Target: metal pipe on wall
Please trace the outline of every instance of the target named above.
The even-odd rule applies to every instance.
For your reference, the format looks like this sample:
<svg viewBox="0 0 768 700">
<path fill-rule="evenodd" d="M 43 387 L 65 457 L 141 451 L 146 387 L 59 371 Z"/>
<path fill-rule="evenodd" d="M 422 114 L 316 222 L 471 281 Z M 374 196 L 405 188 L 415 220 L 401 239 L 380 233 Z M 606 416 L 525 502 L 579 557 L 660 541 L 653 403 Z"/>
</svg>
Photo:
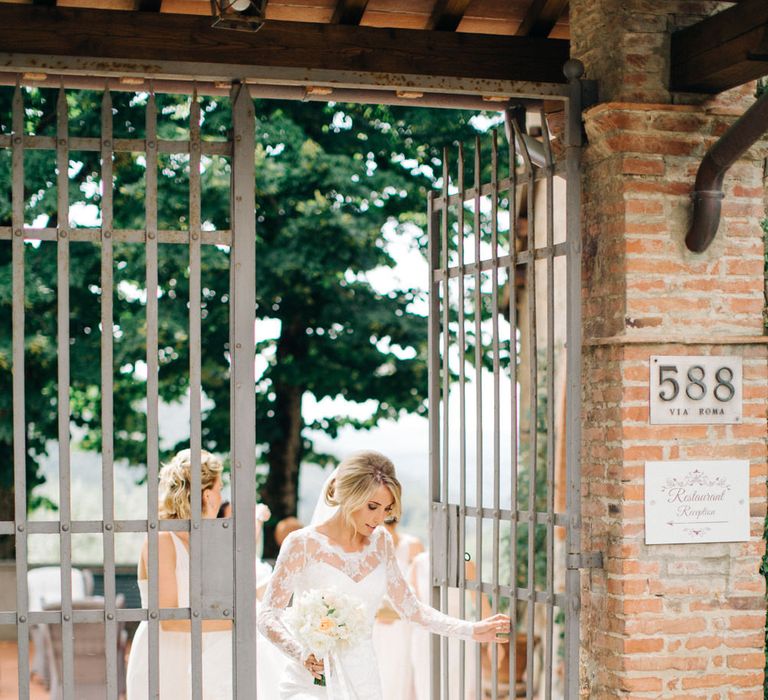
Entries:
<svg viewBox="0 0 768 700">
<path fill-rule="evenodd" d="M 707 152 L 698 169 L 693 192 L 693 209 L 691 221 L 685 240 L 686 246 L 693 252 L 704 252 L 714 240 L 720 221 L 721 203 L 724 197 L 722 187 L 725 174 L 734 163 L 765 133 L 768 126 L 768 92 L 764 92 L 758 99 L 723 135 Z"/>
</svg>

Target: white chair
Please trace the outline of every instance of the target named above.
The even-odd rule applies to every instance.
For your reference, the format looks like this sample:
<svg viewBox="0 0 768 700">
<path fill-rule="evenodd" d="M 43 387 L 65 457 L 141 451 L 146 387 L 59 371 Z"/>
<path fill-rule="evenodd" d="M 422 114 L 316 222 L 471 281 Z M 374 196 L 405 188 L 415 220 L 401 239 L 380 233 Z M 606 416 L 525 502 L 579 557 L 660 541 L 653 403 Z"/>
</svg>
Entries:
<svg viewBox="0 0 768 700">
<path fill-rule="evenodd" d="M 43 611 L 46 605 L 57 603 L 61 600 L 61 569 L 57 566 L 48 566 L 31 569 L 27 573 L 29 611 Z M 46 648 L 47 639 L 42 625 L 34 625 L 31 629 L 31 636 L 34 647 L 34 654 L 30 671 L 43 680 L 46 686 L 50 688 L 50 670 L 48 666 L 48 654 Z M 88 593 L 87 586 L 87 578 L 83 571 L 73 568 L 71 574 L 72 596 L 74 600 L 85 598 Z"/>
<path fill-rule="evenodd" d="M 74 684 L 78 700 L 102 700 L 106 697 L 107 687 L 105 632 L 103 623 L 74 623 L 73 628 L 73 646 Z M 61 700 L 63 695 L 62 680 L 62 635 L 61 624 L 44 625 L 49 642 L 46 646 L 49 659 L 48 664 L 51 671 L 50 700 Z M 126 691 L 126 673 L 125 660 L 127 636 L 123 622 L 117 622 L 117 687 L 119 696 L 123 696 Z M 104 598 L 100 596 L 92 596 L 87 598 L 73 601 L 73 610 L 104 610 Z M 116 608 L 124 608 L 124 595 L 116 594 Z M 46 606 L 48 610 L 59 609 L 59 603 Z"/>
</svg>

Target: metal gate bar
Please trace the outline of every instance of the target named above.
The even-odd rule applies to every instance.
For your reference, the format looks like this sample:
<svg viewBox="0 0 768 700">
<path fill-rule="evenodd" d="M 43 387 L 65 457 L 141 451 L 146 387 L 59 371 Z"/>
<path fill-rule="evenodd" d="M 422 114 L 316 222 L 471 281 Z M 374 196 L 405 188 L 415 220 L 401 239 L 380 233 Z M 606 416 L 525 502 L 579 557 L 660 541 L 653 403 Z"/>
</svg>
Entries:
<svg viewBox="0 0 768 700">
<path fill-rule="evenodd" d="M 581 436 L 581 362 L 582 332 L 581 287 L 581 244 L 580 219 L 581 205 L 582 83 L 583 66 L 574 60 L 566 64 L 566 74 L 569 80 L 569 100 L 565 103 L 566 186 L 566 238 L 568 253 L 566 258 L 567 272 L 567 340 L 569 350 L 567 354 L 566 429 L 567 478 L 566 491 L 566 510 L 569 515 L 569 522 L 566 531 L 566 547 L 568 556 L 581 553 L 581 477 L 580 458 Z M 565 574 L 568 600 L 565 618 L 566 671 L 564 681 L 564 698 L 578 697 L 579 689 L 579 647 L 580 631 L 579 620 L 581 576 L 578 568 L 567 568 Z"/>
<path fill-rule="evenodd" d="M 475 369 L 476 389 L 475 393 L 476 405 L 476 442 L 475 449 L 476 503 L 478 508 L 483 508 L 483 478 L 482 411 L 483 407 L 481 374 L 482 360 L 481 326 L 482 322 L 481 283 L 481 272 L 479 263 L 481 259 L 481 222 L 480 213 L 481 191 L 481 141 L 479 135 L 475 140 L 474 163 L 474 196 L 473 221 L 474 261 L 475 259 L 473 301 L 475 317 Z M 475 518 L 476 577 L 478 582 L 483 582 L 483 517 Z M 475 666 L 476 698 L 482 698 L 482 662 L 481 655 L 477 653 Z M 476 619 L 482 619 L 482 596 L 478 596 L 476 607 Z"/>
<path fill-rule="evenodd" d="M 101 167 L 102 184 L 101 203 L 102 226 L 101 263 L 101 362 L 102 494 L 104 581 L 106 671 L 107 685 L 107 700 L 117 700 L 117 657 L 117 630 L 114 616 L 116 591 L 115 581 L 114 512 L 114 432 L 113 409 L 113 325 L 114 251 L 112 237 L 113 216 L 112 103 L 109 91 L 105 91 L 102 98 L 101 119 Z"/>
<path fill-rule="evenodd" d="M 459 551 L 462 555 L 458 567 L 458 575 L 459 587 L 461 591 L 459 599 L 459 616 L 464 619 L 466 612 L 466 594 L 462 591 L 466 584 L 466 566 L 463 554 L 466 550 L 466 513 L 467 497 L 466 488 L 467 466 L 466 423 L 466 386 L 466 363 L 462 361 L 459 365 L 459 510 L 458 518 Z M 465 314 L 465 275 L 461 273 L 458 277 L 458 341 L 459 351 L 463 358 L 466 349 Z M 457 229 L 458 235 L 457 250 L 458 254 L 457 265 L 461 271 L 465 263 L 465 209 L 461 205 L 457 210 Z M 466 666 L 466 642 L 462 639 L 459 643 L 459 687 L 463 693 L 466 686 L 465 670 Z M 457 179 L 459 192 L 463 192 L 465 187 L 465 157 L 463 144 L 459 143 L 458 152 L 458 175 Z M 446 281 L 450 279 L 446 268 Z"/>
<path fill-rule="evenodd" d="M 509 330 L 509 346 L 510 358 L 515 357 L 515 361 L 511 361 L 509 370 L 512 393 L 510 400 L 510 514 L 509 518 L 510 534 L 510 564 L 511 588 L 509 603 L 510 615 L 515 615 L 518 603 L 518 597 L 516 584 L 518 523 L 520 519 L 518 497 L 518 431 L 517 386 L 518 374 L 516 358 L 517 352 L 517 309 L 515 287 L 517 260 L 516 242 L 519 238 L 519 223 L 517 215 L 517 169 L 513 132 L 510 126 L 507 153 L 507 159 L 509 174 L 507 189 L 508 213 L 509 259 L 507 269 Z M 516 672 L 517 656 L 516 636 L 518 631 L 513 628 L 510 640 L 508 673 L 511 694 Z M 509 123 L 510 113 L 505 112 L 505 120 Z M 505 518 L 503 514 L 499 517 Z"/>
<path fill-rule="evenodd" d="M 156 98 L 154 92 L 150 92 L 145 111 L 145 133 L 146 139 L 145 154 L 147 165 L 145 175 L 145 268 L 147 296 L 146 311 L 147 413 L 147 512 L 148 519 L 147 554 L 148 594 L 148 693 L 150 698 L 156 698 L 159 692 L 159 530 L 158 526 L 159 474 L 159 361 L 158 354 L 159 332 L 158 286 L 157 173 L 158 162 Z"/>
<path fill-rule="evenodd" d="M 441 482 L 441 497 L 445 505 L 448 501 L 449 443 L 449 408 L 447 399 L 450 385 L 449 357 L 450 339 L 450 295 L 449 282 L 446 277 L 442 288 L 443 302 L 442 337 L 443 343 L 442 393 L 443 399 L 442 421 L 443 455 L 442 471 L 445 476 Z M 449 266 L 448 249 L 449 211 L 446 206 L 442 211 L 441 238 L 441 267 L 446 272 Z M 449 192 L 449 161 L 447 147 L 443 152 L 442 190 L 444 198 Z M 446 609 L 448 604 L 448 590 L 446 585 L 441 584 L 440 591 L 440 604 L 442 609 Z M 447 637 L 441 637 L 441 645 L 443 657 L 447 659 L 448 651 L 448 641 Z M 443 687 L 448 687 L 448 664 L 444 663 L 442 667 Z M 448 533 L 446 529 L 446 546 Z"/>
<path fill-rule="evenodd" d="M 12 99 L 12 134 L 0 137 L 0 148 L 11 149 L 12 226 L 0 228 L 0 239 L 12 240 L 12 308 L 14 479 L 14 520 L 0 522 L 0 534 L 16 536 L 16 611 L 0 611 L 0 623 L 17 625 L 19 698 L 30 698 L 29 625 L 45 623 L 62 626 L 62 657 L 61 680 L 64 700 L 75 699 L 73 634 L 77 624 L 103 624 L 106 647 L 107 699 L 117 700 L 117 632 L 119 623 L 148 621 L 148 691 L 155 698 L 159 688 L 159 627 L 162 620 L 190 620 L 192 630 L 194 698 L 201 698 L 202 662 L 202 623 L 205 618 L 234 621 L 237 644 L 233 644 L 235 697 L 252 697 L 255 681 L 254 537 L 255 453 L 247 448 L 255 442 L 255 398 L 253 386 L 255 263 L 253 140 L 254 113 L 247 90 L 233 89 L 233 136 L 229 142 L 205 142 L 201 140 L 199 103 L 192 101 L 189 142 L 157 140 L 156 98 L 151 91 L 146 102 L 146 139 L 113 139 L 111 97 L 107 89 L 101 99 L 101 135 L 97 138 L 69 138 L 66 87 L 62 84 L 56 102 L 56 137 L 24 134 L 24 94 L 17 84 Z M 190 423 L 193 493 L 200 491 L 201 406 L 201 245 L 230 245 L 232 447 L 235 545 L 239 554 L 234 563 L 230 602 L 205 603 L 203 588 L 201 499 L 191 498 L 191 520 L 158 520 L 159 427 L 158 422 L 158 243 L 189 245 L 190 303 Z M 57 283 L 58 413 L 60 520 L 27 522 L 24 355 L 25 333 L 25 240 L 56 242 Z M 147 519 L 116 519 L 114 499 L 113 342 L 114 242 L 144 243 L 146 280 L 147 446 Z M 103 519 L 73 521 L 71 508 L 69 298 L 70 243 L 100 245 L 101 403 Z M 144 151 L 146 159 L 145 229 L 113 229 L 113 156 L 118 151 Z M 59 538 L 61 557 L 61 610 L 28 612 L 28 534 L 53 534 Z M 158 231 L 157 169 L 159 152 L 189 154 L 190 170 L 189 230 Z M 116 609 L 115 533 L 146 532 L 148 548 L 148 607 L 144 609 Z M 160 531 L 190 531 L 191 568 L 189 608 L 159 609 L 158 540 Z M 24 152 L 41 149 L 55 152 L 58 214 L 55 227 L 25 227 Z M 69 153 L 78 149 L 98 152 L 101 160 L 101 223 L 96 227 L 72 229 L 69 225 Z M 71 578 L 72 534 L 99 533 L 103 542 L 105 601 L 104 609 L 73 610 Z M 232 230 L 203 231 L 201 219 L 201 155 L 232 155 Z"/>
<path fill-rule="evenodd" d="M 230 268 L 232 272 L 230 325 L 234 342 L 230 346 L 232 415 L 231 445 L 235 523 L 235 577 L 234 645 L 235 699 L 248 698 L 256 689 L 256 614 L 254 602 L 255 586 L 255 443 L 255 332 L 255 188 L 254 165 L 255 137 L 255 114 L 250 94 L 244 85 L 236 84 L 231 95 L 234 139 L 232 171 L 232 243 Z"/>
<path fill-rule="evenodd" d="M 202 605 L 202 567 L 201 498 L 196 496 L 201 492 L 201 309 L 201 251 L 199 239 L 200 223 L 200 111 L 196 92 L 192 93 L 189 118 L 190 140 L 189 179 L 189 360 L 190 386 L 190 444 L 192 469 L 191 502 L 192 529 L 190 535 L 190 565 L 189 596 L 191 612 L 191 654 L 192 700 L 202 700 L 202 622 L 199 615 Z"/>
<path fill-rule="evenodd" d="M 491 273 L 492 291 L 491 295 L 493 312 L 492 317 L 493 391 L 493 405 L 497 407 L 501 405 L 500 394 L 499 324 L 498 313 L 499 303 L 498 232 L 498 202 L 499 198 L 498 177 L 498 135 L 495 129 L 492 133 L 492 147 L 491 178 L 492 191 L 491 210 L 491 258 L 493 266 Z M 493 566 L 492 583 L 494 590 L 492 598 L 492 611 L 495 615 L 499 609 L 499 547 L 500 525 L 500 410 L 494 410 L 493 415 L 493 503 L 494 515 L 492 523 L 492 562 Z M 499 687 L 497 673 L 492 673 L 492 700 L 498 700 Z M 498 647 L 492 645 L 491 664 L 492 669 L 498 668 Z"/>
<path fill-rule="evenodd" d="M 60 541 L 62 633 L 62 680 L 63 692 L 66 697 L 72 697 L 74 693 L 73 643 L 71 565 L 72 552 L 70 526 L 71 516 L 70 461 L 70 416 L 69 277 L 70 272 L 68 227 L 69 221 L 68 134 L 68 109 L 65 90 L 60 88 L 57 100 L 57 221 L 58 232 L 57 253 L 57 313 L 58 399 L 59 487 L 59 507 L 61 524 Z"/>
<path fill-rule="evenodd" d="M 16 570 L 17 627 L 19 692 L 20 700 L 28 700 L 30 691 L 29 684 L 29 605 L 27 583 L 27 533 L 25 529 L 27 508 L 26 487 L 26 440 L 24 348 L 25 338 L 25 319 L 24 306 L 25 284 L 25 262 L 23 233 L 24 225 L 24 174 L 23 143 L 20 136 L 23 132 L 23 101 L 20 87 L 16 85 L 12 105 L 12 127 L 14 136 L 12 142 L 12 226 L 13 230 L 12 253 L 12 343 L 13 369 L 13 413 L 15 540 L 17 565 Z"/>
<path fill-rule="evenodd" d="M 554 346 L 555 330 L 555 314 L 554 291 L 555 286 L 554 259 L 550 253 L 546 259 L 547 348 L 546 353 L 546 394 L 547 398 L 546 411 L 546 477 L 547 481 L 546 494 L 547 523 L 546 528 L 546 595 L 547 595 L 544 666 L 549 669 L 553 666 L 554 630 L 554 607 L 552 603 L 554 591 L 554 563 L 555 557 L 554 536 L 555 486 L 555 380 L 556 371 Z M 543 169 L 546 175 L 546 247 L 551 250 L 554 244 L 554 185 L 553 176 L 554 164 L 545 112 L 541 109 L 542 140 L 544 147 L 545 162 Z M 552 673 L 545 673 L 545 700 L 552 700 Z"/>
</svg>

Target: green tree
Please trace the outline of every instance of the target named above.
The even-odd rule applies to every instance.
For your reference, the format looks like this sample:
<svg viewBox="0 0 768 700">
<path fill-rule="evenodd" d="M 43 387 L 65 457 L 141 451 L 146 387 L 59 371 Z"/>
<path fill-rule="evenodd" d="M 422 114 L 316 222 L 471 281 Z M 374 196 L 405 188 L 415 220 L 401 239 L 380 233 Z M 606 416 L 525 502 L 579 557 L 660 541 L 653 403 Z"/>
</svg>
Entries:
<svg viewBox="0 0 768 700">
<path fill-rule="evenodd" d="M 475 135 L 470 113 L 370 106 L 263 101 L 256 102 L 257 319 L 277 321 L 280 333 L 257 348 L 270 360 L 257 385 L 257 450 L 270 469 L 263 496 L 273 509 L 275 520 L 294 513 L 301 461 L 330 462 L 332 457 L 317 453 L 307 434 L 309 428 L 335 436 L 345 424 L 366 429 L 403 411 L 423 412 L 426 392 L 426 322 L 411 306 L 419 294 L 414 287 L 381 294 L 368 283 L 366 272 L 394 264 L 383 241 L 382 226 L 425 228 L 426 196 L 438 179 L 443 146 Z M 115 454 L 141 466 L 146 460 L 144 381 L 140 373 L 145 351 L 144 248 L 136 243 L 115 246 Z M 27 399 L 28 488 L 39 482 L 36 463 L 56 434 L 55 244 L 27 245 L 27 382 L 36 389 Z M 71 245 L 72 418 L 85 432 L 85 447 L 100 449 L 99 304 L 99 248 L 91 244 Z M 203 388 L 212 405 L 204 414 L 203 441 L 207 449 L 226 451 L 229 444 L 228 335 L 228 261 L 226 251 L 206 245 L 203 258 L 204 316 Z M 160 389 L 163 400 L 174 401 L 188 390 L 187 310 L 188 262 L 183 247 L 160 246 Z M 10 242 L 0 243 L 0 406 L 0 454 L 11 465 L 10 318 Z M 115 155 L 115 227 L 144 228 L 144 163 L 141 154 Z M 56 226 L 55 159 L 53 152 L 29 152 L 25 161 L 27 222 L 41 216 Z M 187 228 L 188 160 L 166 155 L 159 167 L 159 219 L 161 228 Z M 228 161 L 215 157 L 204 162 L 203 220 L 218 228 L 229 227 Z M 99 160 L 95 151 L 70 155 L 70 202 L 99 205 Z M 374 399 L 375 407 L 365 420 L 339 414 L 305 425 L 301 412 L 302 399 L 310 392 L 317 400 L 339 396 L 358 403 Z M 143 138 L 146 95 L 112 93 L 115 137 Z M 99 136 L 100 94 L 81 91 L 68 93 L 71 135 Z M 33 90 L 25 93 L 27 133 L 54 134 L 56 91 Z M 160 137 L 183 138 L 187 132 L 188 97 L 158 96 Z M 206 139 L 226 135 L 230 113 L 227 99 L 200 99 Z M 5 150 L 0 165 L 0 224 L 10 224 L 10 158 Z M 0 90 L 0 130 L 9 132 L 11 90 Z M 12 484 L 10 469 L 3 471 L 5 493 Z"/>
</svg>

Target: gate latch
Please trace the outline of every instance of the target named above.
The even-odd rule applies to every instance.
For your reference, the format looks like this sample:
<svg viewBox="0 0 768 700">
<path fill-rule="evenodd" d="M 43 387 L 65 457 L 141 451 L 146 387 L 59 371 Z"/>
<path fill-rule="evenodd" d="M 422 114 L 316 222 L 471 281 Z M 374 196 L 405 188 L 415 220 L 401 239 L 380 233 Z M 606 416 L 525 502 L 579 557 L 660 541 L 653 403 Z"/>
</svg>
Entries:
<svg viewBox="0 0 768 700">
<path fill-rule="evenodd" d="M 603 569 L 603 552 L 592 552 L 572 553 L 567 555 L 567 570 L 594 569 Z"/>
</svg>

